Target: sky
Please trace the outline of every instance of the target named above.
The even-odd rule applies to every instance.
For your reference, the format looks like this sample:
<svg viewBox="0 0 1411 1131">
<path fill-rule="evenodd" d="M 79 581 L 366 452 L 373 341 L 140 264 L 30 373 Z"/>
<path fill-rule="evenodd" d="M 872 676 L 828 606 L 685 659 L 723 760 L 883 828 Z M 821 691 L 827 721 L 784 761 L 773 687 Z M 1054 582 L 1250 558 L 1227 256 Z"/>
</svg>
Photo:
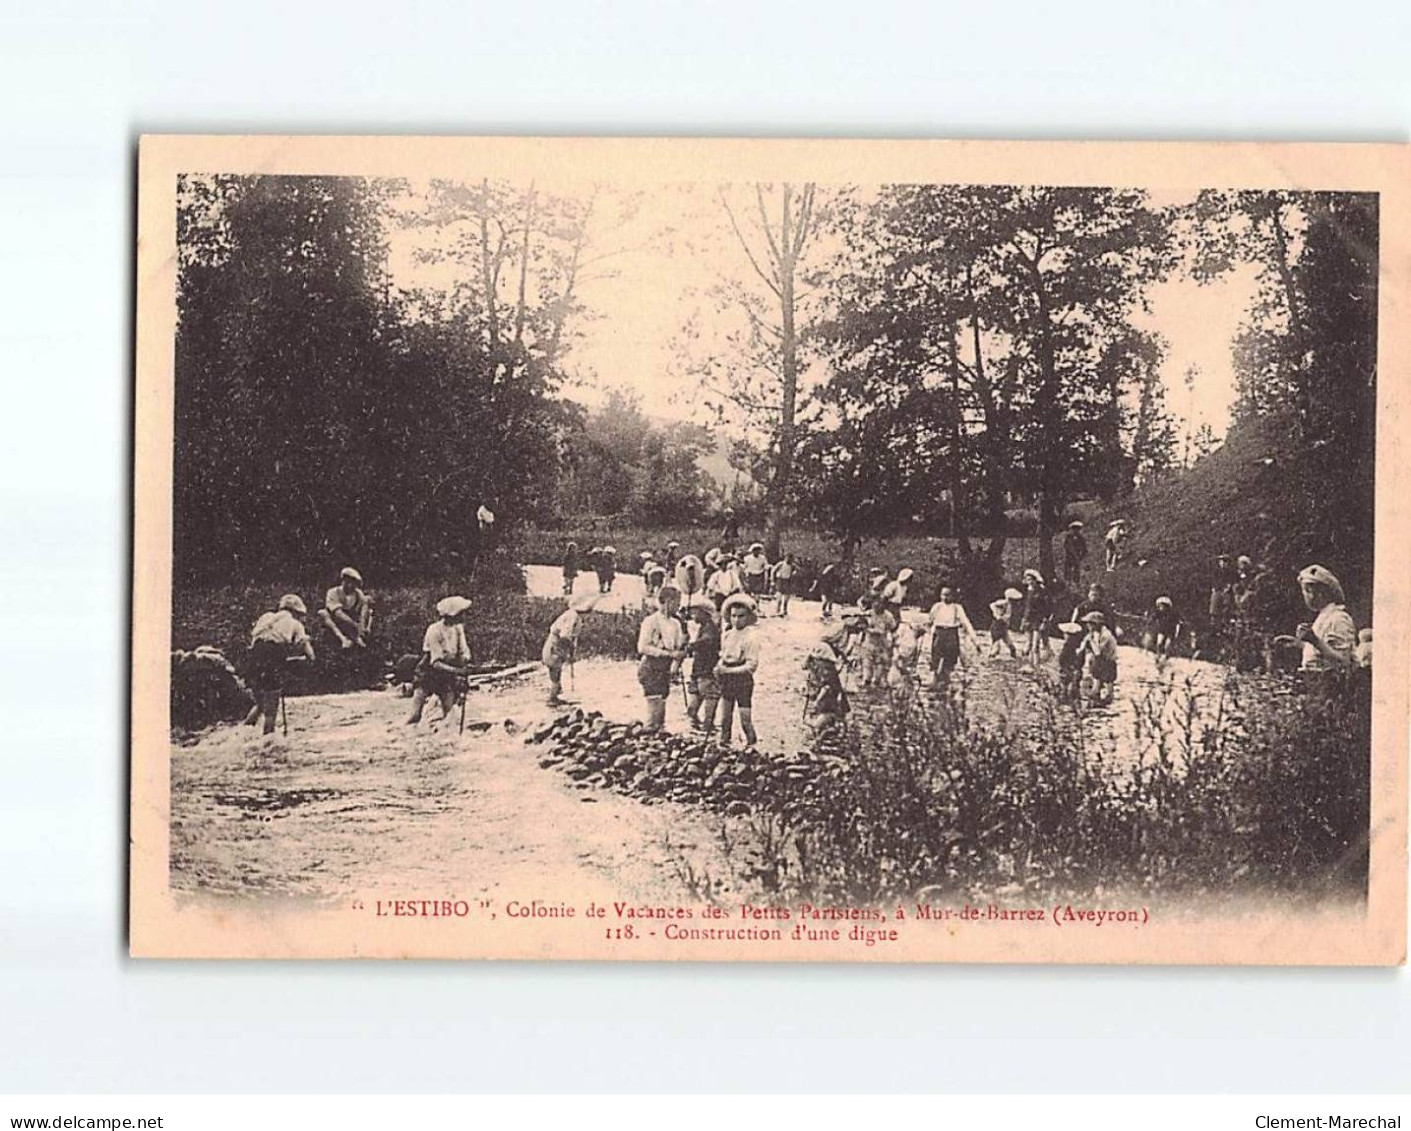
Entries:
<svg viewBox="0 0 1411 1131">
<path fill-rule="evenodd" d="M 752 278 L 752 269 L 729 225 L 714 184 L 671 184 L 628 200 L 608 189 L 600 198 L 592 235 L 594 256 L 603 256 L 581 277 L 578 294 L 593 317 L 581 323 L 564 365 L 572 379 L 565 395 L 588 405 L 599 403 L 610 387 L 628 386 L 641 397 L 643 411 L 657 419 L 700 419 L 701 390 L 697 381 L 683 370 L 679 340 L 684 327 L 696 316 L 712 317 L 711 288 L 723 278 Z M 1255 270 L 1246 265 L 1205 286 L 1177 277 L 1150 288 L 1147 311 L 1135 311 L 1132 320 L 1139 328 L 1161 332 L 1170 345 L 1162 370 L 1169 410 L 1193 432 L 1206 423 L 1218 439 L 1225 434 L 1235 393 L 1230 343 L 1254 296 Z M 454 276 L 445 268 L 428 268 L 415 262 L 410 249 L 419 237 L 398 236 L 393 239 L 392 270 L 402 285 L 444 284 Z M 742 224 L 747 222 L 746 198 L 733 189 L 730 195 Z M 1183 377 L 1192 366 L 1199 372 L 1194 390 L 1186 390 Z"/>
</svg>

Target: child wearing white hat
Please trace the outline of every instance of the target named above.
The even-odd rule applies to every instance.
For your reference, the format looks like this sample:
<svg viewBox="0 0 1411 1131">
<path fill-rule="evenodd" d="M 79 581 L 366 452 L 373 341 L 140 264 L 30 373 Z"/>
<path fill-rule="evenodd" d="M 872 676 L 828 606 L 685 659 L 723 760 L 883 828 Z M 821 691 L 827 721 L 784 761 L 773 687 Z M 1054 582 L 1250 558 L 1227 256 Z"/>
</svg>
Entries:
<svg viewBox="0 0 1411 1131">
<path fill-rule="evenodd" d="M 428 626 L 424 636 L 422 654 L 414 682 L 413 711 L 406 724 L 413 725 L 420 723 L 427 698 L 433 694 L 440 700 L 443 719 L 450 714 L 458 697 L 464 691 L 464 682 L 470 662 L 470 654 L 463 623 L 464 614 L 472 605 L 468 599 L 458 595 L 444 598 L 435 607 L 440 619 Z"/>
<path fill-rule="evenodd" d="M 1023 600 L 1024 595 L 1020 590 L 1010 587 L 998 598 L 990 604 L 992 619 L 990 630 L 991 644 L 989 655 L 992 658 L 998 655 L 1002 644 L 1007 646 L 1012 658 L 1018 658 L 1018 653 L 1010 634 L 1016 603 Z"/>
<path fill-rule="evenodd" d="M 301 619 L 308 613 L 305 604 L 297 594 L 286 594 L 280 598 L 276 611 L 263 613 L 254 624 L 245 666 L 245 678 L 255 697 L 255 704 L 244 719 L 245 724 L 252 726 L 264 718 L 263 734 L 269 735 L 274 731 L 288 660 L 297 654 L 309 660 L 314 660 L 314 649 Z"/>
</svg>

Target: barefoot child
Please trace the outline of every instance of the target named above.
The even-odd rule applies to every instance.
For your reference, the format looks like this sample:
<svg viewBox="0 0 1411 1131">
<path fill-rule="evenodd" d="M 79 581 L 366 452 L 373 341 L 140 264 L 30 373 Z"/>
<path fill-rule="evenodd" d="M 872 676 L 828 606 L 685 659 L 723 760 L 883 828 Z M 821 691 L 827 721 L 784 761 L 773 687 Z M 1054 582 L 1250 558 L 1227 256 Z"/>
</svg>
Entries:
<svg viewBox="0 0 1411 1131">
<path fill-rule="evenodd" d="M 963 606 L 955 600 L 954 588 L 944 585 L 940 591 L 938 600 L 931 608 L 929 613 L 932 630 L 930 649 L 930 660 L 936 682 L 943 685 L 948 683 L 950 674 L 961 659 L 961 635 L 963 631 L 978 655 L 980 648 L 979 640 Z"/>
<path fill-rule="evenodd" d="M 639 655 L 638 678 L 648 705 L 647 730 L 660 731 L 665 725 L 666 703 L 673 678 L 686 654 L 687 642 L 686 632 L 676 615 L 679 607 L 680 591 L 672 584 L 662 586 L 658 596 L 659 608 L 645 617 L 639 630 L 637 649 Z"/>
<path fill-rule="evenodd" d="M 693 620 L 693 636 L 687 648 L 692 661 L 688 690 L 687 714 L 692 729 L 701 731 L 708 736 L 714 734 L 717 708 L 720 698 L 720 684 L 715 670 L 719 661 L 721 641 L 713 605 L 703 602 L 692 606 L 690 613 Z"/>
<path fill-rule="evenodd" d="M 563 585 L 563 593 L 567 596 L 572 595 L 577 576 L 580 568 L 578 548 L 576 542 L 569 541 L 566 548 L 562 567 Z"/>
<path fill-rule="evenodd" d="M 1019 656 L 1010 634 L 1016 603 L 1023 599 L 1023 592 L 1009 587 L 1002 596 L 991 603 L 992 624 L 990 628 L 991 644 L 989 655 L 992 658 L 998 655 L 1001 644 L 1006 645 L 1012 658 Z"/>
<path fill-rule="evenodd" d="M 605 546 L 599 552 L 596 564 L 596 569 L 601 593 L 607 593 L 611 591 L 615 580 L 616 567 L 615 548 L 611 546 Z"/>
<path fill-rule="evenodd" d="M 839 594 L 840 579 L 836 565 L 831 562 L 823 568 L 813 587 L 817 592 L 822 603 L 821 612 L 821 619 L 828 620 L 832 619 L 834 606 Z"/>
<path fill-rule="evenodd" d="M 754 746 L 758 740 L 752 719 L 752 700 L 755 674 L 759 663 L 759 642 L 754 624 L 756 617 L 754 602 L 746 594 L 737 594 L 726 601 L 723 611 L 729 623 L 722 636 L 719 661 L 715 670 L 720 680 L 721 706 L 720 741 L 727 746 L 731 743 L 733 716 L 738 706 L 741 728 L 748 746 Z"/>
<path fill-rule="evenodd" d="M 1092 685 L 1092 698 L 1100 704 L 1106 705 L 1112 702 L 1117 674 L 1118 648 L 1116 638 L 1106 626 L 1106 618 L 1102 612 L 1092 611 L 1081 619 L 1087 630 L 1082 646 L 1086 659 L 1087 673 Z"/>
<path fill-rule="evenodd" d="M 1025 593 L 1021 617 L 1021 630 L 1026 636 L 1025 655 L 1033 663 L 1037 664 L 1041 658 L 1053 655 L 1047 637 L 1052 611 L 1052 602 L 1045 586 L 1043 576 L 1036 570 L 1030 569 L 1025 571 L 1024 580 Z"/>
<path fill-rule="evenodd" d="M 773 566 L 771 579 L 776 595 L 776 616 L 788 617 L 790 599 L 793 593 L 794 576 L 796 571 L 793 552 L 789 552 Z"/>
<path fill-rule="evenodd" d="M 562 704 L 562 671 L 565 664 L 571 664 L 576 657 L 576 647 L 581 628 L 581 614 L 591 611 L 597 599 L 597 594 L 574 602 L 551 625 L 542 650 L 541 659 L 549 673 L 550 683 L 549 706 L 556 706 Z"/>
<path fill-rule="evenodd" d="M 255 703 L 243 721 L 253 727 L 263 717 L 263 733 L 267 735 L 274 732 L 287 669 L 287 660 L 298 655 L 312 661 L 314 650 L 302 620 L 308 613 L 300 596 L 288 593 L 280 598 L 276 611 L 263 613 L 253 625 L 245 669 L 246 682 L 255 696 Z"/>
<path fill-rule="evenodd" d="M 890 669 L 897 625 L 896 619 L 888 608 L 877 599 L 865 598 L 868 604 L 865 616 L 865 626 L 861 650 L 862 686 L 868 689 L 875 689 L 884 686 Z"/>
<path fill-rule="evenodd" d="M 836 634 L 831 634 L 814 648 L 805 661 L 806 679 L 804 721 L 815 741 L 840 727 L 849 712 L 847 697 L 841 681 L 841 673 L 845 666 L 845 659 L 832 642 Z"/>
<path fill-rule="evenodd" d="M 461 691 L 470 661 L 470 656 L 463 625 L 464 614 L 471 606 L 471 602 L 462 596 L 449 596 L 437 603 L 436 610 L 440 619 L 429 625 L 424 636 L 422 654 L 415 680 L 412 713 L 407 722 L 408 726 L 420 723 L 427 698 L 434 694 L 440 701 L 443 719 L 450 714 Z"/>
<path fill-rule="evenodd" d="M 1152 648 L 1156 655 L 1159 664 L 1169 659 L 1179 628 L 1179 623 L 1172 600 L 1169 596 L 1162 595 L 1156 598 L 1151 616 Z"/>
<path fill-rule="evenodd" d="M 1058 656 L 1059 694 L 1063 701 L 1073 703 L 1078 702 L 1084 661 L 1083 648 L 1084 626 L 1075 622 L 1064 622 L 1057 627 L 1063 636 L 1063 642 Z"/>
<path fill-rule="evenodd" d="M 900 704 L 907 704 L 911 702 L 918 683 L 917 670 L 920 651 L 921 628 L 902 620 L 896 629 L 891 668 L 888 679 L 895 700 Z"/>
</svg>

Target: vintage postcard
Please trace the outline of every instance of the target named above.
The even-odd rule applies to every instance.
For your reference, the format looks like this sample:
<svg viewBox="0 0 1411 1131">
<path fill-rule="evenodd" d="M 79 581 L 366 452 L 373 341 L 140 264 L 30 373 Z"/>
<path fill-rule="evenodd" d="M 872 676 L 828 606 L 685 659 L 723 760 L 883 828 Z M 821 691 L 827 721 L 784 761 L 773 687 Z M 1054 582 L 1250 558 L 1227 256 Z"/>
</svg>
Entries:
<svg viewBox="0 0 1411 1131">
<path fill-rule="evenodd" d="M 1405 961 L 1407 879 L 1407 464 L 1411 151 L 1403 146 L 781 140 L 147 137 L 140 142 L 136 388 L 130 943 L 134 956 L 933 962 L 1396 964 Z"/>
</svg>

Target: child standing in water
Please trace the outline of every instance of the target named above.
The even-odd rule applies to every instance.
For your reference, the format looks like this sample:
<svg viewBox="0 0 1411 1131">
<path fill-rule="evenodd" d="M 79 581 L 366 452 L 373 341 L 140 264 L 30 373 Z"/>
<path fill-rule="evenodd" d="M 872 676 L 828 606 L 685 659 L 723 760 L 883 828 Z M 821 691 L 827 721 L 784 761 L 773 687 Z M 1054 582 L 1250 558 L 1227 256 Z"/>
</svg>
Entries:
<svg viewBox="0 0 1411 1131">
<path fill-rule="evenodd" d="M 1092 699 L 1100 705 L 1110 705 L 1113 699 L 1117 670 L 1118 648 L 1116 638 L 1106 626 L 1106 618 L 1103 613 L 1095 611 L 1087 614 L 1081 619 L 1087 630 L 1082 647 L 1086 657 L 1088 675 L 1092 685 Z"/>
<path fill-rule="evenodd" d="M 1009 587 L 1002 596 L 991 603 L 992 622 L 990 630 L 991 644 L 989 655 L 992 658 L 998 655 L 1002 644 L 1007 647 L 1012 658 L 1017 658 L 1018 653 L 1010 634 L 1016 603 L 1023 599 L 1023 593 L 1016 589 Z"/>
<path fill-rule="evenodd" d="M 896 630 L 889 681 L 895 700 L 900 704 L 909 704 L 912 700 L 917 684 L 917 669 L 920 652 L 920 628 L 902 620 Z"/>
<path fill-rule="evenodd" d="M 772 567 L 772 581 L 776 596 L 776 616 L 788 617 L 790 599 L 792 595 L 795 571 L 794 554 L 790 551 Z"/>
<path fill-rule="evenodd" d="M 719 678 L 721 711 L 720 734 L 721 743 L 728 746 L 731 742 L 734 712 L 738 706 L 741 728 L 748 746 L 754 746 L 758 740 L 752 719 L 752 699 L 755 675 L 759 664 L 759 641 L 754 626 L 756 617 L 754 603 L 747 595 L 740 594 L 726 600 L 723 610 L 729 625 L 721 637 L 720 658 L 715 670 Z"/>
<path fill-rule="evenodd" d="M 1179 621 L 1172 600 L 1169 596 L 1162 595 L 1156 598 L 1151 616 L 1152 650 L 1156 653 L 1158 665 L 1169 658 L 1179 627 Z"/>
<path fill-rule="evenodd" d="M 821 619 L 828 620 L 832 619 L 834 606 L 839 593 L 840 579 L 836 565 L 831 562 L 823 568 L 813 587 L 817 591 L 822 603 L 821 614 Z"/>
<path fill-rule="evenodd" d="M 572 595 L 579 569 L 579 556 L 577 542 L 569 541 L 566 548 L 562 567 L 563 585 L 563 593 L 567 596 Z"/>
<path fill-rule="evenodd" d="M 930 622 L 932 627 L 930 659 L 936 682 L 943 685 L 948 683 L 950 674 L 961 659 L 961 634 L 963 630 L 978 655 L 980 649 L 979 640 L 964 608 L 955 598 L 954 588 L 944 585 L 939 592 L 939 599 L 930 609 Z"/>
<path fill-rule="evenodd" d="M 1084 659 L 1083 650 L 1084 626 L 1075 622 L 1064 622 L 1057 627 L 1063 636 L 1063 642 L 1058 656 L 1059 694 L 1063 701 L 1073 703 L 1078 702 Z"/>
<path fill-rule="evenodd" d="M 897 622 L 890 610 L 874 598 L 863 598 L 868 604 L 861 654 L 862 666 L 862 687 L 874 689 L 884 686 L 890 669 Z"/>
<path fill-rule="evenodd" d="M 693 638 L 687 648 L 693 662 L 688 687 L 687 713 L 691 728 L 709 735 L 714 734 L 717 707 L 721 694 L 716 668 L 720 658 L 721 639 L 716 620 L 717 615 L 712 603 L 702 602 L 692 606 L 689 613 L 694 623 Z"/>
</svg>

